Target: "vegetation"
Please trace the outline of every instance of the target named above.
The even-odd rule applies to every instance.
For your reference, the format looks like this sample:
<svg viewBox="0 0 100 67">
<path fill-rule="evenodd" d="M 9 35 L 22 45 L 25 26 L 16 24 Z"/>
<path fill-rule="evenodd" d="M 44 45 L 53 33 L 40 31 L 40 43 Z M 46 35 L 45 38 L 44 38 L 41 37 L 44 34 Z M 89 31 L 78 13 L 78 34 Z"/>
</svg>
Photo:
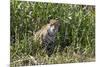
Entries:
<svg viewBox="0 0 100 67">
<path fill-rule="evenodd" d="M 95 6 L 90 5 L 90 6 L 83 5 L 67 4 L 49 3 L 23 1 L 18 1 L 12 0 L 10 3 L 10 11 L 11 9 L 10 16 L 10 20 L 11 34 L 10 54 L 10 62 L 12 67 L 24 65 L 29 65 L 46 64 L 71 63 L 84 62 L 88 62 L 95 61 Z M 44 25 L 48 23 L 48 19 L 51 18 L 59 18 L 59 19 L 61 22 L 61 24 L 59 32 L 58 31 L 57 36 L 55 44 L 55 48 L 53 53 L 49 58 L 46 53 L 43 53 L 43 49 L 39 48 L 38 49 L 37 43 L 34 43 L 33 38 L 33 32 L 38 30 Z"/>
</svg>

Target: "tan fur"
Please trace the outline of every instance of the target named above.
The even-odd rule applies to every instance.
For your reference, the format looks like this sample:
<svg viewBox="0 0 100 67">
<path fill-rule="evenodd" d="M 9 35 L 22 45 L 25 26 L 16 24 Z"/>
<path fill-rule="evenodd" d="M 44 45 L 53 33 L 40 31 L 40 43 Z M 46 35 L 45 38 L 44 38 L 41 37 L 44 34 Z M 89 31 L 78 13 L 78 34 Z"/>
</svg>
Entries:
<svg viewBox="0 0 100 67">
<path fill-rule="evenodd" d="M 47 31 L 50 27 L 54 26 L 56 28 L 60 25 L 58 20 L 53 19 L 48 22 L 50 23 L 44 26 L 38 31 L 34 34 L 34 38 L 35 42 L 37 42 L 41 44 L 42 44 L 42 40 L 43 42 L 42 38 L 46 36 L 48 31 Z"/>
</svg>

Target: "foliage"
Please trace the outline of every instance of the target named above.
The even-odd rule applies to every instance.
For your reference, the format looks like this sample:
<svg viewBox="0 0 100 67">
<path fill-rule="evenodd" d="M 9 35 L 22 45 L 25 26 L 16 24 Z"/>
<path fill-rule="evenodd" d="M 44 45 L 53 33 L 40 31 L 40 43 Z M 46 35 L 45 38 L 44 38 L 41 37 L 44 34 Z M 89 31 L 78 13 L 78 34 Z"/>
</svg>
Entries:
<svg viewBox="0 0 100 67">
<path fill-rule="evenodd" d="M 10 57 L 11 59 L 11 66 L 28 65 L 34 65 L 36 61 L 36 64 L 53 64 L 62 63 L 79 62 L 90 61 L 94 61 L 95 57 L 95 6 L 90 5 L 92 6 L 70 4 L 66 4 L 50 3 L 35 2 L 23 1 L 17 1 L 13 0 L 10 2 L 10 6 L 11 14 L 10 12 L 11 20 L 11 41 L 10 49 L 11 53 Z M 59 18 L 60 22 L 61 20 L 61 25 L 60 30 L 57 34 L 56 42 L 55 45 L 56 45 L 53 53 L 51 57 L 48 57 L 44 52 L 43 54 L 43 49 L 39 48 L 38 49 L 37 43 L 34 43 L 33 38 L 33 32 L 37 31 L 38 30 L 44 25 L 48 23 L 49 17 L 52 18 Z M 33 62 L 32 58 L 34 59 L 35 57 L 35 60 Z"/>
</svg>

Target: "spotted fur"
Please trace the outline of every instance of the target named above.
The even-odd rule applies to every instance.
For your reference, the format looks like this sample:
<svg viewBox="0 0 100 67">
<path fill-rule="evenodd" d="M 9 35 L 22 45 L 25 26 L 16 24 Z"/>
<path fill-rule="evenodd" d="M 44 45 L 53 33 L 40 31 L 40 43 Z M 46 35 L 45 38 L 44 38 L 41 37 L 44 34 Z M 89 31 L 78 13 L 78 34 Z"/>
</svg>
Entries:
<svg viewBox="0 0 100 67">
<path fill-rule="evenodd" d="M 39 44 L 42 44 L 45 48 L 48 54 L 50 53 L 50 51 L 54 48 L 54 42 L 55 42 L 56 34 L 57 34 L 60 24 L 59 21 L 55 19 L 52 19 L 49 21 L 49 24 L 46 25 L 41 28 L 40 30 L 35 33 L 35 35 L 34 35 L 34 41 L 39 43 Z M 49 52 L 49 53 L 48 53 Z"/>
</svg>

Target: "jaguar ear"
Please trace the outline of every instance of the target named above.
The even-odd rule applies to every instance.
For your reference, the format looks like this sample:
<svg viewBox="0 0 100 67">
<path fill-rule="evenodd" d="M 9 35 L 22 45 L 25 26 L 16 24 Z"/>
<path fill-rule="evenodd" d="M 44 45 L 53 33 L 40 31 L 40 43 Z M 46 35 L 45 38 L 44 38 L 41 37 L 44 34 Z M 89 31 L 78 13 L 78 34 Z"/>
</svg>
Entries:
<svg viewBox="0 0 100 67">
<path fill-rule="evenodd" d="M 57 20 L 59 20 L 59 18 L 54 18 Z"/>
</svg>

